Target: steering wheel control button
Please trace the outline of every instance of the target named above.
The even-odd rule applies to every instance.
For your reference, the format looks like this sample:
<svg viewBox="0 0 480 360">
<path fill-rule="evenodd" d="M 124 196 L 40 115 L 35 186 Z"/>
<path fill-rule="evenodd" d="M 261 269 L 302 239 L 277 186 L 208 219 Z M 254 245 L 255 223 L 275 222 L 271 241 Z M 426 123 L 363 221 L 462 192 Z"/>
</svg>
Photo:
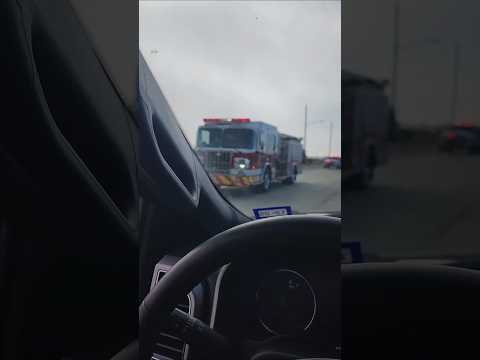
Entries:
<svg viewBox="0 0 480 360">
<path fill-rule="evenodd" d="M 259 319 L 263 326 L 271 333 L 277 335 L 295 335 L 307 331 L 313 322 L 316 312 L 316 299 L 314 291 L 308 281 L 300 273 L 287 269 L 282 269 L 267 274 L 261 283 L 257 291 L 256 296 L 257 310 Z"/>
<path fill-rule="evenodd" d="M 204 354 L 211 351 L 216 354 L 226 354 L 230 349 L 230 343 L 225 337 L 218 333 L 200 320 L 192 317 L 180 310 L 174 309 L 171 314 L 170 319 L 172 330 L 176 336 L 180 337 L 184 341 L 189 344 L 201 348 L 205 347 Z"/>
</svg>

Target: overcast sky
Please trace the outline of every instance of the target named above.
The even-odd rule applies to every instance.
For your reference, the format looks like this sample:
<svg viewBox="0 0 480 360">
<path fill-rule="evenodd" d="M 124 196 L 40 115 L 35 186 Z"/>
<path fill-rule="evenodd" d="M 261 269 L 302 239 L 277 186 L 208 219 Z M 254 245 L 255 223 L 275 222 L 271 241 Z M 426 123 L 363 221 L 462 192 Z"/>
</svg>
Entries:
<svg viewBox="0 0 480 360">
<path fill-rule="evenodd" d="M 399 12 L 399 37 L 400 47 L 398 65 L 398 118 L 402 126 L 411 127 L 430 127 L 452 123 L 451 108 L 453 90 L 453 45 L 456 41 L 460 45 L 458 75 L 458 100 L 455 117 L 458 121 L 469 120 L 480 124 L 480 102 L 478 98 L 480 83 L 480 53 L 478 45 L 478 39 L 480 32 L 480 2 L 476 0 L 398 0 Z M 393 56 L 393 0 L 344 0 L 342 7 L 342 66 L 357 72 L 381 78 L 390 78 L 392 73 Z"/>
<path fill-rule="evenodd" d="M 194 143 L 196 130 L 204 117 L 246 117 L 276 125 L 281 132 L 302 137 L 304 129 L 304 106 L 308 103 L 308 114 L 307 151 L 310 156 L 324 156 L 328 153 L 329 121 L 333 122 L 332 154 L 340 154 L 341 144 L 340 112 L 341 108 L 341 6 L 339 1 L 284 1 L 278 2 L 256 1 L 221 2 L 179 1 L 140 1 L 140 48 L 144 56 L 188 137 Z"/>
</svg>

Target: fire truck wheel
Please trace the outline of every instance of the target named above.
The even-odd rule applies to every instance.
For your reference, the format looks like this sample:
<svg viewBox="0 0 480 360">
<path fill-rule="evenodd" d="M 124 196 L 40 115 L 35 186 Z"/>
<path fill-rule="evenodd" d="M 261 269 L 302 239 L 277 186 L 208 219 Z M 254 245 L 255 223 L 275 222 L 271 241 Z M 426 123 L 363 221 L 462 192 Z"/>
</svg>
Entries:
<svg viewBox="0 0 480 360">
<path fill-rule="evenodd" d="M 373 148 L 368 149 L 368 159 L 359 174 L 356 175 L 354 179 L 354 183 L 358 189 L 362 190 L 368 188 L 374 179 L 376 166 L 376 158 L 375 153 Z"/>
<path fill-rule="evenodd" d="M 359 174 L 357 174 L 353 180 L 356 187 L 357 188 L 361 190 L 368 188 L 372 182 L 374 178 L 375 172 L 375 168 L 372 166 L 368 166 L 363 169 Z"/>
<path fill-rule="evenodd" d="M 261 184 L 259 184 L 257 190 L 260 192 L 267 192 L 270 190 L 272 181 L 271 179 L 271 175 L 270 170 L 267 169 L 264 173 L 263 180 Z"/>
<path fill-rule="evenodd" d="M 287 178 L 284 182 L 287 184 L 291 185 L 295 183 L 297 178 L 297 170 L 295 167 L 293 175 Z"/>
</svg>

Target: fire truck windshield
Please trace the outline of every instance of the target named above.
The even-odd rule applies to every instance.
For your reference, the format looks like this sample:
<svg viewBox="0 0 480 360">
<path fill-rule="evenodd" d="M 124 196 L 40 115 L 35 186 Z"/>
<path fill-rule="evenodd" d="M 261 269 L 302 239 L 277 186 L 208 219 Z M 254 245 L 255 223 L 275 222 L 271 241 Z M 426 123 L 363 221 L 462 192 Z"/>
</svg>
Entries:
<svg viewBox="0 0 480 360">
<path fill-rule="evenodd" d="M 254 133 L 251 129 L 229 128 L 200 128 L 198 135 L 198 147 L 219 148 L 242 149 L 252 149 L 254 145 Z"/>
</svg>

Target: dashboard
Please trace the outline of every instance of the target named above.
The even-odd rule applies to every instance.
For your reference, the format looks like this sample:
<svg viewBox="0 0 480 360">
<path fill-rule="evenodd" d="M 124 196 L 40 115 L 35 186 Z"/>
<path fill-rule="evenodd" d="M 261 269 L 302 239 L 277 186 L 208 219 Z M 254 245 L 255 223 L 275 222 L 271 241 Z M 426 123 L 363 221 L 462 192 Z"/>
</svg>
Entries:
<svg viewBox="0 0 480 360">
<path fill-rule="evenodd" d="M 198 318 L 222 334 L 233 339 L 261 342 L 290 339 L 306 346 L 312 351 L 326 357 L 339 358 L 341 338 L 340 317 L 340 274 L 338 266 L 316 263 L 314 258 L 306 262 L 304 255 L 301 259 L 289 254 L 280 257 L 277 254 L 250 259 L 247 263 L 232 263 L 224 266 L 195 288 L 189 295 L 189 299 L 178 307 Z M 157 283 L 160 273 L 165 272 L 179 259 L 173 256 L 166 256 L 157 264 L 152 281 L 152 287 Z M 180 359 L 195 359 L 194 349 L 189 349 L 183 344 Z M 162 352 L 162 344 L 159 344 L 158 352 Z M 189 308 L 185 309 L 185 304 L 189 304 Z"/>
</svg>

